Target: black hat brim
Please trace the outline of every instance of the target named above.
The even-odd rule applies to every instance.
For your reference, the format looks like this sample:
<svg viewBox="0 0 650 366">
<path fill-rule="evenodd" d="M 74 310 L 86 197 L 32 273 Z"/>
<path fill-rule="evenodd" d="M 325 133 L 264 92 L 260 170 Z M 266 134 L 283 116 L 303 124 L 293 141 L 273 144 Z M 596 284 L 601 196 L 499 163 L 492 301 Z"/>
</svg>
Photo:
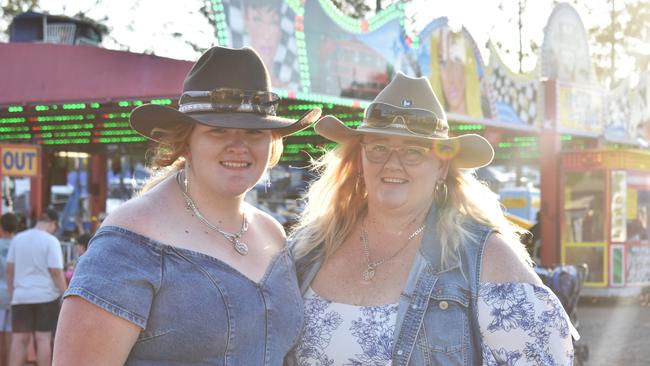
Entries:
<svg viewBox="0 0 650 366">
<path fill-rule="evenodd" d="M 155 104 L 145 104 L 134 109 L 130 116 L 130 126 L 140 134 L 154 141 L 158 141 L 153 129 L 171 129 L 180 124 L 193 124 L 198 123 L 213 127 L 241 129 L 251 129 L 270 130 L 284 136 L 306 129 L 320 117 L 322 111 L 317 107 L 305 113 L 296 121 L 280 117 L 251 113 L 236 112 L 224 113 L 217 113 L 213 112 L 185 114 L 173 108 Z"/>
</svg>

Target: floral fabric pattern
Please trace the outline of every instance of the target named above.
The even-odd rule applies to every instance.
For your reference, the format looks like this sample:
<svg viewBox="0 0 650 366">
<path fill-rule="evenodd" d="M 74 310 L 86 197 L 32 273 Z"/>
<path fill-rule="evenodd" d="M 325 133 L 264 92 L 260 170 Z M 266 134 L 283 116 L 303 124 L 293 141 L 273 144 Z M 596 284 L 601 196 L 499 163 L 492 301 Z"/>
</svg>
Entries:
<svg viewBox="0 0 650 366">
<path fill-rule="evenodd" d="M 310 289 L 307 293 L 305 299 L 305 326 L 301 340 L 296 349 L 298 364 L 302 366 L 314 365 L 321 366 L 339 365 L 352 366 L 384 366 L 390 364 L 398 305 L 392 304 L 373 306 L 359 306 L 337 303 L 322 298 Z"/>
<path fill-rule="evenodd" d="M 479 287 L 478 310 L 478 322 L 483 344 L 483 366 L 520 366 L 524 365 L 563 366 L 573 364 L 573 354 L 572 335 L 577 336 L 560 302 L 549 288 L 526 283 L 481 283 Z M 296 349 L 298 364 L 302 366 L 329 366 L 334 365 L 357 366 L 383 366 L 390 365 L 398 304 L 374 306 L 357 306 L 332 302 L 321 297 L 309 289 L 305 297 L 305 326 L 301 340 Z"/>
<path fill-rule="evenodd" d="M 547 287 L 524 283 L 481 283 L 479 288 L 478 311 L 479 325 L 483 342 L 482 352 L 484 365 L 506 365 L 510 366 L 521 365 L 573 365 L 573 349 L 570 331 L 570 321 L 557 297 Z"/>
</svg>

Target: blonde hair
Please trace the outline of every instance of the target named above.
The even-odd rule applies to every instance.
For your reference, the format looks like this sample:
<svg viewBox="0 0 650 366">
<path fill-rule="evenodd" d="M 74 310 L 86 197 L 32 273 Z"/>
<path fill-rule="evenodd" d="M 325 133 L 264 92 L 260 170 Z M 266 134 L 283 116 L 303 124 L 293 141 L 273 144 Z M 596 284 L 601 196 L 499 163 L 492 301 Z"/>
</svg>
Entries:
<svg viewBox="0 0 650 366">
<path fill-rule="evenodd" d="M 360 157 L 361 151 L 360 138 L 355 138 L 337 146 L 314 162 L 314 170 L 321 174 L 320 178 L 313 182 L 308 192 L 306 206 L 300 221 L 292 237 L 295 243 L 295 256 L 300 259 L 321 244 L 323 248 L 322 256 L 326 258 L 336 251 L 340 245 L 352 232 L 367 212 L 367 192 L 360 173 Z M 472 238 L 472 234 L 461 225 L 463 219 L 468 217 L 485 226 L 500 233 L 519 255 L 530 263 L 530 259 L 524 247 L 519 242 L 516 230 L 505 217 L 497 195 L 486 186 L 477 180 L 473 174 L 469 174 L 454 167 L 452 161 L 446 181 L 448 188 L 448 202 L 440 211 L 436 229 L 442 246 L 441 266 L 446 268 L 457 260 L 460 247 L 466 239 Z"/>
<path fill-rule="evenodd" d="M 183 168 L 185 161 L 184 157 L 189 151 L 189 138 L 194 128 L 195 124 L 181 123 L 169 129 L 156 128 L 151 132 L 159 141 L 153 149 L 153 155 L 150 166 L 155 173 L 139 192 L 143 194 L 155 187 L 168 177 L 173 175 Z M 276 165 L 280 160 L 283 150 L 282 135 L 272 131 L 272 135 L 271 150 L 267 167 L 270 168 Z"/>
</svg>

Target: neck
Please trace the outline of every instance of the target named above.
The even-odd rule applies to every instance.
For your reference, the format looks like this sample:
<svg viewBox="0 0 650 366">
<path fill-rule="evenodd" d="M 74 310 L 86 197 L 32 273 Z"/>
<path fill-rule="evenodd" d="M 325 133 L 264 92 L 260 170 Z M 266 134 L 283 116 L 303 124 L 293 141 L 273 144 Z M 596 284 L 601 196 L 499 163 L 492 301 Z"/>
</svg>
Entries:
<svg viewBox="0 0 650 366">
<path fill-rule="evenodd" d="M 39 222 L 41 221 L 37 222 L 34 228 L 37 229 L 45 231 L 49 233 L 48 229 L 49 223 L 45 222 Z"/>
<path fill-rule="evenodd" d="M 221 227 L 225 230 L 230 231 L 238 231 L 242 224 L 242 216 L 244 212 L 244 195 L 232 196 L 221 195 L 209 189 L 205 189 L 194 181 L 190 181 L 189 188 L 187 194 L 194 203 L 202 216 L 214 225 Z M 184 187 L 174 182 L 174 183 L 180 192 Z M 186 200 L 183 195 L 183 202 Z"/>
<path fill-rule="evenodd" d="M 413 231 L 423 225 L 429 208 L 428 205 L 415 208 L 404 208 L 389 210 L 382 207 L 376 207 L 369 202 L 367 220 L 367 225 L 374 221 L 377 230 L 380 230 L 384 235 L 393 236 L 411 235 L 411 232 L 405 233 L 409 230 Z"/>
</svg>

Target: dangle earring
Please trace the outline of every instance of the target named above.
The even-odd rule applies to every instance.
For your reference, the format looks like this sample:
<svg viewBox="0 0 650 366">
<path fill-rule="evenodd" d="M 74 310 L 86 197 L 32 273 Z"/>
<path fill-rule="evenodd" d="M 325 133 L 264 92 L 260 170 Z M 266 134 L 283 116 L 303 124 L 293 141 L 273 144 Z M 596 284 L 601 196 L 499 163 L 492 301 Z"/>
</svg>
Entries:
<svg viewBox="0 0 650 366">
<path fill-rule="evenodd" d="M 183 169 L 184 171 L 183 176 L 184 174 L 183 180 L 184 190 L 186 194 L 187 192 L 188 194 L 189 190 L 188 171 L 190 164 L 186 159 L 185 164 L 185 165 Z"/>
<path fill-rule="evenodd" d="M 270 174 L 270 170 L 271 169 L 267 170 L 266 178 L 264 186 L 265 186 L 265 193 L 267 193 L 271 186 Z"/>
<path fill-rule="evenodd" d="M 437 180 L 434 190 L 434 201 L 439 208 L 443 208 L 447 204 L 448 196 L 448 186 L 443 178 Z"/>
</svg>

